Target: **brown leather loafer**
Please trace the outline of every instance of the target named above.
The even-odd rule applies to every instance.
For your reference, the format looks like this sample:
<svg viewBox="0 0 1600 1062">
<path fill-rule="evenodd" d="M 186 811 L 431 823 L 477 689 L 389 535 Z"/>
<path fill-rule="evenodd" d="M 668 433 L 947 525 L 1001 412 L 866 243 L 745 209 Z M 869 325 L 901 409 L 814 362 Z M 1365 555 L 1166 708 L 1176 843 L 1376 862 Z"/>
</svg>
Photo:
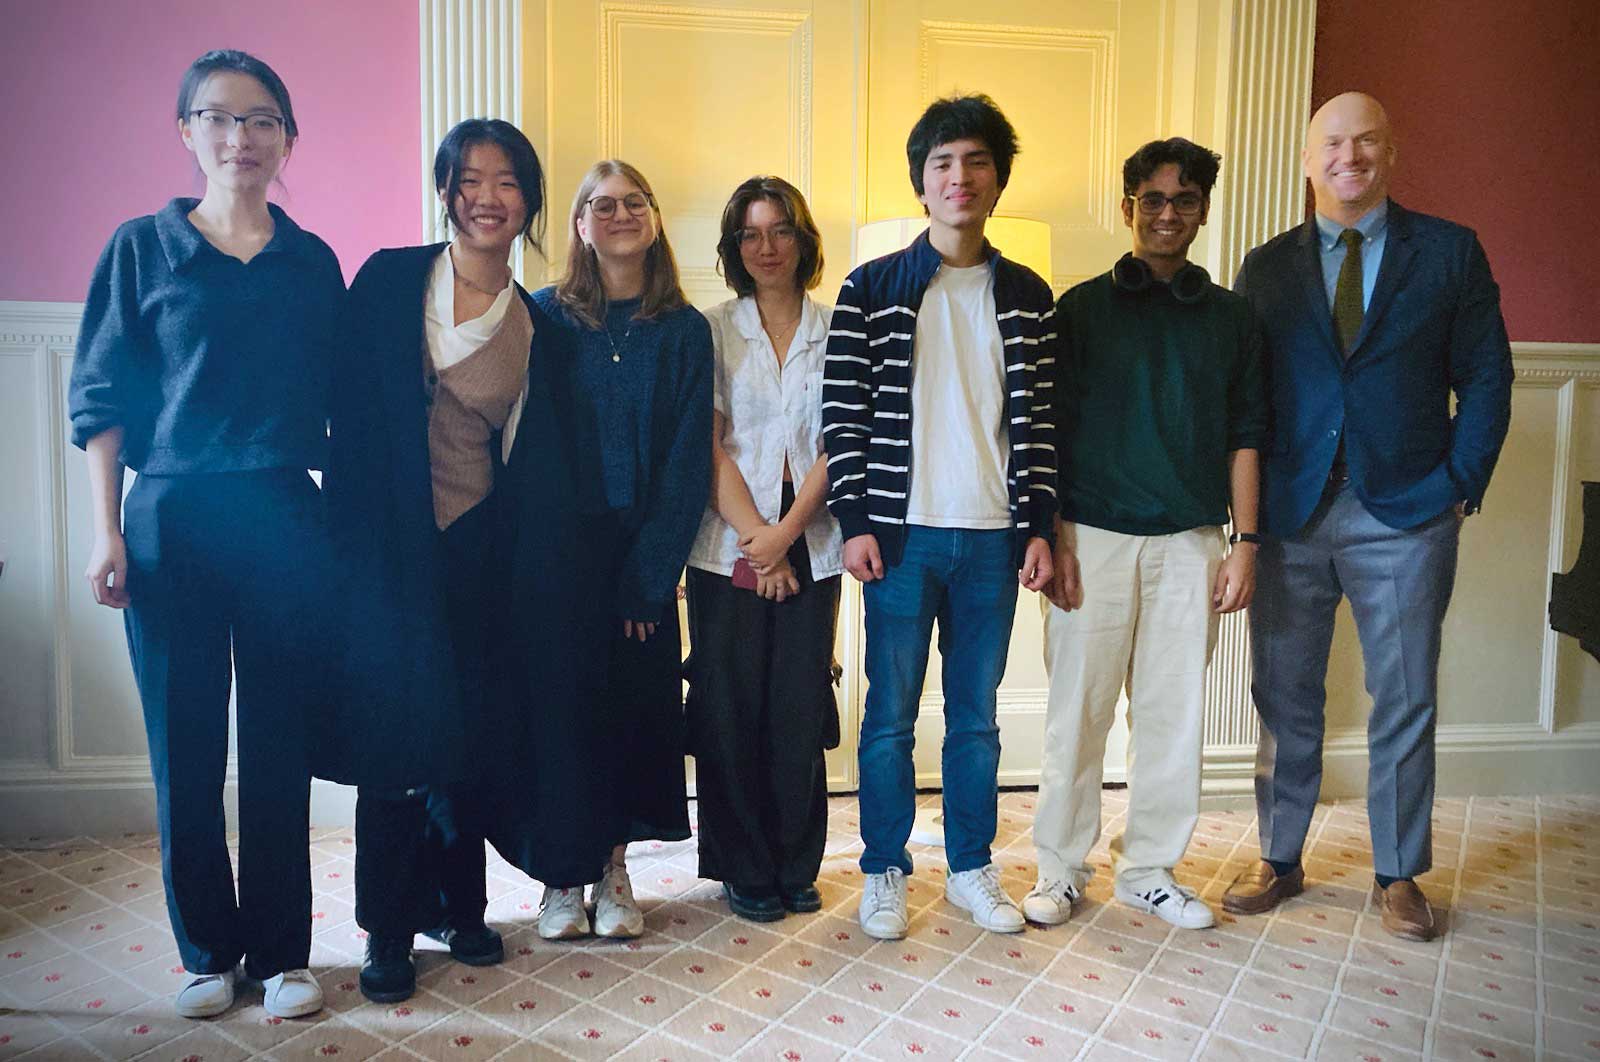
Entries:
<svg viewBox="0 0 1600 1062">
<path fill-rule="evenodd" d="M 1279 876 L 1268 861 L 1262 860 L 1254 867 L 1241 873 L 1228 887 L 1222 897 L 1222 907 L 1229 913 L 1247 915 L 1264 913 L 1273 909 L 1282 901 L 1301 893 L 1304 887 L 1304 870 L 1298 864 L 1287 874 Z"/>
<path fill-rule="evenodd" d="M 1398 880 L 1385 889 L 1373 882 L 1373 900 L 1381 912 L 1381 923 L 1384 930 L 1393 936 L 1410 941 L 1425 942 L 1437 937 L 1438 927 L 1431 906 L 1420 888 L 1411 880 Z"/>
</svg>

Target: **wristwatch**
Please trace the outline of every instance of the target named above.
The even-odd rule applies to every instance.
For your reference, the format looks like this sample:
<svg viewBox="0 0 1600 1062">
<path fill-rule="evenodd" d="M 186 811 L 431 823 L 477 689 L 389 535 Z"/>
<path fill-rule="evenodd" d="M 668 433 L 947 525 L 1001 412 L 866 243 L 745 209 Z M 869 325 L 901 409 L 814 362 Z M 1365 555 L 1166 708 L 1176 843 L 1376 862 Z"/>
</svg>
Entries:
<svg viewBox="0 0 1600 1062">
<path fill-rule="evenodd" d="M 1234 545 L 1241 542 L 1250 543 L 1259 546 L 1264 543 L 1264 539 L 1262 535 L 1254 532 L 1234 532 L 1229 537 L 1229 544 Z"/>
</svg>

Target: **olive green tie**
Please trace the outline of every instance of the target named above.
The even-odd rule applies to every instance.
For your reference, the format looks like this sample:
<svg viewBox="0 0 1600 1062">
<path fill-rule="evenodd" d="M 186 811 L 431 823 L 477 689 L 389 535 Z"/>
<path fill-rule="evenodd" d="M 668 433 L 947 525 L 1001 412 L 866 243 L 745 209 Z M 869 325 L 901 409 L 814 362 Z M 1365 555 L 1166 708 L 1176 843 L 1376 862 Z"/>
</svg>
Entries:
<svg viewBox="0 0 1600 1062">
<path fill-rule="evenodd" d="M 1345 245 L 1346 251 L 1337 279 L 1333 304 L 1333 318 L 1342 353 L 1348 356 L 1360 331 L 1363 320 L 1363 275 L 1360 246 L 1364 237 L 1359 230 L 1347 228 L 1339 235 L 1339 241 Z"/>
</svg>

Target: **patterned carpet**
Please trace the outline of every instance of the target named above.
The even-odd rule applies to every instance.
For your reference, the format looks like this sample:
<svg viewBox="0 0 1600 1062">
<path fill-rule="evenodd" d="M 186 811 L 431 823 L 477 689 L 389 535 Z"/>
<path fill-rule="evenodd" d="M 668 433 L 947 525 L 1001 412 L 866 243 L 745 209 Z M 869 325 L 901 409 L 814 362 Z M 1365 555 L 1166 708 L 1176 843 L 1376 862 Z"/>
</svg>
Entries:
<svg viewBox="0 0 1600 1062">
<path fill-rule="evenodd" d="M 641 941 L 558 945 L 542 942 L 532 930 L 540 889 L 500 863 L 491 864 L 491 921 L 506 933 L 507 962 L 474 970 L 451 963 L 430 941 L 419 960 L 420 992 L 407 1004 L 368 1005 L 355 986 L 363 939 L 352 918 L 353 844 L 348 830 L 320 830 L 314 838 L 315 936 L 313 963 L 329 1002 L 321 1016 L 289 1022 L 267 1016 L 252 985 L 225 1016 L 198 1023 L 173 1017 L 169 1000 L 182 974 L 166 922 L 154 839 L 69 840 L 0 851 L 0 1058 L 234 1060 L 247 1058 L 360 1060 L 599 1059 L 758 1059 L 793 1062 L 833 1059 L 1475 1059 L 1600 1058 L 1600 796 L 1441 801 L 1436 811 L 1436 868 L 1423 882 L 1434 903 L 1449 910 L 1449 934 L 1430 945 L 1405 944 L 1383 935 L 1369 906 L 1365 816 L 1359 804 L 1322 807 L 1306 862 L 1311 889 L 1273 914 L 1187 933 L 1109 902 L 1110 882 L 1100 875 L 1081 914 L 1066 926 L 1006 937 L 981 933 L 941 898 L 942 852 L 917 849 L 910 939 L 891 943 L 866 939 L 853 918 L 860 886 L 854 800 L 834 800 L 822 912 L 761 927 L 729 917 L 713 885 L 696 878 L 694 844 L 639 845 L 629 858 L 649 927 Z M 1241 812 L 1206 814 L 1179 876 L 1213 901 L 1237 869 L 1256 857 L 1252 816 Z M 1019 899 L 1033 880 L 1032 792 L 1004 793 L 997 853 L 1009 890 Z M 1124 799 L 1107 793 L 1108 833 L 1118 829 Z"/>
</svg>

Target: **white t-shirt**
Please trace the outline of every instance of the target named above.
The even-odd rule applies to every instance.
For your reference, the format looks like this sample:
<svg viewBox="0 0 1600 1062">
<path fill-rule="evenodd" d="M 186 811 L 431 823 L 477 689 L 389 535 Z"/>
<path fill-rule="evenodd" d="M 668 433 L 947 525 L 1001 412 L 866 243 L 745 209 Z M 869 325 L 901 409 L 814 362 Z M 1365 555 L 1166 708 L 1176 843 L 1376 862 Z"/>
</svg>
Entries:
<svg viewBox="0 0 1600 1062">
<path fill-rule="evenodd" d="M 942 264 L 927 288 L 917 318 L 913 358 L 910 478 L 907 523 L 946 528 L 995 529 L 1012 526 L 1008 487 L 1009 439 L 1003 340 L 997 323 L 992 271 L 988 263 L 959 269 Z"/>
<path fill-rule="evenodd" d="M 804 296 L 802 313 L 781 368 L 752 296 L 731 300 L 705 311 L 715 351 L 714 407 L 728 420 L 722 448 L 734 460 L 764 521 L 775 524 L 781 516 L 784 465 L 787 460 L 796 492 L 822 452 L 821 425 L 821 393 L 828 328 L 832 310 Z M 688 561 L 689 566 L 729 576 L 740 555 L 737 532 L 708 504 Z M 843 572 L 840 526 L 824 506 L 819 509 L 804 531 L 814 579 L 829 578 Z"/>
</svg>

